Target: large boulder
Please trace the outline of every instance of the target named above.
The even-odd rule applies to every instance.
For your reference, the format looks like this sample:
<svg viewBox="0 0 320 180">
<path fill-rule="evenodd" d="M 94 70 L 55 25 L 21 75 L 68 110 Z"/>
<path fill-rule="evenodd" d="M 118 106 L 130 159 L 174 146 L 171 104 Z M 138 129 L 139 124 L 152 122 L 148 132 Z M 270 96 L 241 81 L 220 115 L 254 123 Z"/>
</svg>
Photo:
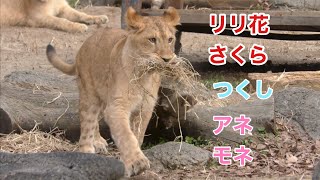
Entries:
<svg viewBox="0 0 320 180">
<path fill-rule="evenodd" d="M 68 180 L 78 179 L 79 180 L 100 180 L 105 179 L 112 180 L 116 180 L 124 176 L 125 169 L 122 163 L 114 158 L 110 158 L 94 154 L 88 154 L 72 152 L 39 153 L 31 154 L 17 154 L 1 153 L 0 151 L 0 179 L 3 180 L 26 180 L 24 179 L 40 180 L 44 179 L 49 180 L 61 179 Z"/>
<path fill-rule="evenodd" d="M 173 169 L 203 165 L 207 164 L 211 157 L 212 153 L 190 144 L 177 142 L 168 142 L 168 143 L 157 145 L 149 149 L 144 151 L 145 155 L 147 156 L 151 163 L 151 169 L 154 171 L 159 172 L 163 171 L 167 169 Z M 179 149 L 181 145 L 181 150 Z"/>
<path fill-rule="evenodd" d="M 320 91 L 316 91 L 311 89 L 301 88 L 296 87 L 294 88 L 285 89 L 275 93 L 275 111 L 277 115 L 291 119 L 299 123 L 299 124 L 313 139 L 318 140 L 320 139 L 320 121 L 319 116 L 320 118 Z"/>
<path fill-rule="evenodd" d="M 319 180 L 320 178 L 320 162 L 317 162 L 319 163 L 315 166 L 313 174 L 312 180 Z"/>
</svg>

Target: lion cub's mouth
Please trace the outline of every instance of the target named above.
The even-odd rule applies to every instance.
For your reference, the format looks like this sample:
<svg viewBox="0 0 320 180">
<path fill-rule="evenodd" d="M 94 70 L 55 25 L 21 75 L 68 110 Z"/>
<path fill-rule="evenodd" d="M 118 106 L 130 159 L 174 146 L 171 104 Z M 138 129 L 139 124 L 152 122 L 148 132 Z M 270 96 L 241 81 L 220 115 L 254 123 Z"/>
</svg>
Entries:
<svg viewBox="0 0 320 180">
<path fill-rule="evenodd" d="M 141 58 L 137 60 L 135 64 L 137 72 L 144 74 L 152 72 L 157 72 L 164 76 L 169 77 L 173 77 L 178 78 L 176 77 L 181 77 L 182 74 L 187 76 L 197 74 L 194 70 L 190 62 L 187 60 L 183 58 L 175 56 L 170 61 L 166 62 L 164 61 L 160 58 L 156 56 L 150 56 L 152 57 L 145 58 Z"/>
<path fill-rule="evenodd" d="M 172 60 L 168 61 L 168 64 L 171 65 L 176 65 L 180 62 L 176 60 L 179 58 L 173 58 Z"/>
</svg>

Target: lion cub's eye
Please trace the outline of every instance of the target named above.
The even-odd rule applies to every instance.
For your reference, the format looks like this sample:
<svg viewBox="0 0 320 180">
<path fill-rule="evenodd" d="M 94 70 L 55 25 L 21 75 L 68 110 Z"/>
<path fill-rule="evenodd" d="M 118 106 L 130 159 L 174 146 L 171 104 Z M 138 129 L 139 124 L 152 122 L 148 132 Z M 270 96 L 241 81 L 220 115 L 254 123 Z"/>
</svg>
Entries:
<svg viewBox="0 0 320 180">
<path fill-rule="evenodd" d="M 149 41 L 154 44 L 156 43 L 156 38 L 149 38 Z"/>
<path fill-rule="evenodd" d="M 173 39 L 174 38 L 169 38 L 168 41 L 170 43 L 172 43 Z"/>
</svg>

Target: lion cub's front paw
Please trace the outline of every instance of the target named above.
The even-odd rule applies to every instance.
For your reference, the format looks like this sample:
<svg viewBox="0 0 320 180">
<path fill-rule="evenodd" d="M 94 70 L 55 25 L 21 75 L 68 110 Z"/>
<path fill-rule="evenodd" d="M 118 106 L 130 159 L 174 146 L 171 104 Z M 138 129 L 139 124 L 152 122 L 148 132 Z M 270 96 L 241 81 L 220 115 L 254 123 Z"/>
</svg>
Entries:
<svg viewBox="0 0 320 180">
<path fill-rule="evenodd" d="M 79 152 L 86 153 L 95 153 L 95 149 L 94 146 L 86 145 L 79 145 Z"/>
<path fill-rule="evenodd" d="M 129 177 L 140 174 L 142 172 L 150 168 L 150 164 L 149 161 L 141 151 L 137 154 L 132 154 L 132 156 L 124 161 L 124 162 L 126 169 L 126 175 Z"/>
<path fill-rule="evenodd" d="M 100 137 L 99 137 L 95 139 L 94 142 L 95 152 L 101 154 L 107 154 L 108 152 L 107 148 L 108 144 L 104 138 Z"/>
</svg>

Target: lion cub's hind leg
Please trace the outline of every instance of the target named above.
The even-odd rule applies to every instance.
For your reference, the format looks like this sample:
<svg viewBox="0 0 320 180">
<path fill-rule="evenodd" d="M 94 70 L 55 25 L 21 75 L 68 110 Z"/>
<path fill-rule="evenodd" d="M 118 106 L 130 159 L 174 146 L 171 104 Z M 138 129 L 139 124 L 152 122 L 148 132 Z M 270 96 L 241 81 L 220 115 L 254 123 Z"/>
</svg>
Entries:
<svg viewBox="0 0 320 180">
<path fill-rule="evenodd" d="M 97 136 L 97 132 L 95 132 L 99 129 L 98 124 L 98 117 L 100 113 L 100 106 L 98 98 L 97 98 L 89 93 L 89 92 L 84 90 L 80 88 L 80 127 L 81 127 L 80 131 L 81 133 L 79 143 L 79 150 L 80 152 L 89 153 L 96 153 L 94 144 L 95 145 L 99 144 L 100 147 L 100 141 L 99 143 L 95 143 L 95 137 Z"/>
<path fill-rule="evenodd" d="M 65 18 L 71 21 L 76 22 L 80 22 L 88 24 L 103 24 L 108 22 L 108 17 L 104 15 L 96 16 L 88 15 L 84 13 L 78 11 L 68 6 L 65 6 L 61 11 L 59 15 L 59 17 Z"/>
</svg>

